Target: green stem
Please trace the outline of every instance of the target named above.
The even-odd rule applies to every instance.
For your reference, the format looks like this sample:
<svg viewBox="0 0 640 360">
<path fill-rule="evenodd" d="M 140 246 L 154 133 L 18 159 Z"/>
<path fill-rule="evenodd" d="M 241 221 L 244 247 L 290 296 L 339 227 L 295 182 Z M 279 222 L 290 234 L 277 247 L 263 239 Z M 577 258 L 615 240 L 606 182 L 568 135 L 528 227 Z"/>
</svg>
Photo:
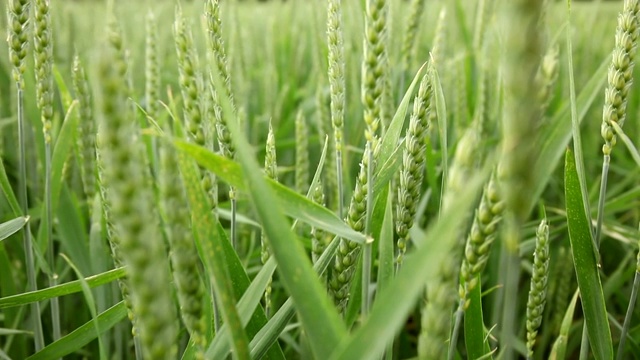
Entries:
<svg viewBox="0 0 640 360">
<path fill-rule="evenodd" d="M 631 295 L 628 307 L 622 329 L 616 360 L 622 360 L 623 358 L 625 344 L 630 325 L 632 315 L 634 310 L 639 288 L 640 288 L 640 273 L 636 271 Z"/>
<path fill-rule="evenodd" d="M 464 314 L 464 299 L 461 299 L 459 306 L 455 314 L 455 320 L 454 325 L 452 331 L 448 354 L 448 360 L 454 360 L 456 353 L 456 348 L 463 318 Z"/>
<path fill-rule="evenodd" d="M 17 101 L 18 107 L 17 111 L 18 121 L 18 131 L 19 153 L 20 157 L 19 166 L 19 193 L 21 206 L 24 215 L 28 215 L 29 208 L 28 205 L 27 180 L 26 163 L 26 125 L 24 117 L 24 96 L 23 91 L 18 84 L 17 95 Z M 33 251 L 33 245 L 31 235 L 30 228 L 27 224 L 23 230 L 24 238 L 24 247 L 28 286 L 28 291 L 33 291 L 37 290 L 36 273 Z M 35 348 L 37 352 L 44 348 L 44 339 L 42 325 L 40 315 L 40 306 L 38 302 L 34 302 L 31 306 L 31 313 L 33 320 L 33 325 Z"/>
<path fill-rule="evenodd" d="M 603 160 L 601 183 L 599 195 L 598 204 L 597 222 L 595 232 L 595 243 L 599 248 L 600 241 L 603 222 L 604 212 L 604 206 L 606 195 L 606 189 L 608 177 L 609 168 L 610 160 L 610 155 L 604 155 Z"/>
<path fill-rule="evenodd" d="M 363 320 L 368 315 L 370 304 L 370 300 L 369 293 L 371 277 L 372 249 L 372 241 L 367 240 L 364 246 L 362 280 L 362 309 L 361 309 Z M 374 180 L 373 175 L 373 152 L 371 148 L 371 142 L 367 142 L 365 150 L 368 158 L 367 179 L 367 194 L 366 203 L 365 226 L 365 233 L 367 236 L 371 236 L 371 223 L 373 207 L 373 184 Z"/>
<path fill-rule="evenodd" d="M 237 209 L 236 190 L 232 187 L 229 192 L 229 196 L 231 204 L 231 240 L 232 246 L 237 252 L 238 248 L 237 229 L 237 220 L 236 222 Z"/>
<path fill-rule="evenodd" d="M 338 194 L 338 215 L 341 220 L 344 216 L 344 206 L 343 202 L 344 194 L 343 182 L 342 151 L 338 149 L 336 152 L 336 168 L 337 172 Z"/>
<path fill-rule="evenodd" d="M 46 244 L 47 242 L 47 261 L 52 270 L 49 280 L 49 286 L 52 287 L 57 285 L 58 276 L 55 270 L 54 248 L 53 241 L 53 217 L 51 185 L 51 144 L 46 142 L 45 147 L 45 200 L 47 227 L 46 231 L 47 235 Z M 51 299 L 51 310 L 53 333 L 53 342 L 61 338 L 60 312 L 59 297 L 55 297 Z"/>
</svg>

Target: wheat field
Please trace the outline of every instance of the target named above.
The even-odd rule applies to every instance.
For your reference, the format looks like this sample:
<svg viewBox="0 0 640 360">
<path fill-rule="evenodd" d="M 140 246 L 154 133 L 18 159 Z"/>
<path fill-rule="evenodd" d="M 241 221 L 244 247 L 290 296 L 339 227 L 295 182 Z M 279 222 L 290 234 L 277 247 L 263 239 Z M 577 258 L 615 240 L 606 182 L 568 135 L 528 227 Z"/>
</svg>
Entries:
<svg viewBox="0 0 640 360">
<path fill-rule="evenodd" d="M 640 283 L 640 152 L 640 94 L 635 87 L 634 63 L 640 29 L 640 1 L 456 0 L 123 1 L 0 0 L 8 16 L 0 17 L 0 28 L 6 36 L 0 51 L 0 359 L 614 359 L 633 359 L 640 355 L 640 312 L 634 308 Z"/>
</svg>

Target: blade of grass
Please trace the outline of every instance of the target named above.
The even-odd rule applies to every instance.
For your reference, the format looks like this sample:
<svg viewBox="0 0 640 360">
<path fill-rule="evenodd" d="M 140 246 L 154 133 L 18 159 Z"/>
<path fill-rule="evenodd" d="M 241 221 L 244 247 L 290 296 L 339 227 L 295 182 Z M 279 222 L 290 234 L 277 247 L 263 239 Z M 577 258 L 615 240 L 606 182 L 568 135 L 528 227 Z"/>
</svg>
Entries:
<svg viewBox="0 0 640 360">
<path fill-rule="evenodd" d="M 274 258 L 270 258 L 262 267 L 243 295 L 240 299 L 237 305 L 243 327 L 246 326 L 263 296 L 265 290 L 276 268 L 276 263 Z M 223 324 L 217 333 L 206 354 L 207 358 L 216 359 L 220 359 L 224 358 L 230 349 L 229 338 L 229 331 L 226 324 Z"/>
<path fill-rule="evenodd" d="M 467 187 L 459 195 L 440 219 L 431 225 L 424 238 L 415 240 L 417 250 L 407 257 L 403 266 L 395 278 L 383 292 L 378 294 L 367 322 L 351 336 L 344 339 L 332 355 L 331 359 L 374 358 L 381 355 L 403 324 L 406 318 L 423 290 L 425 282 L 432 280 L 441 264 L 441 254 L 446 253 L 455 245 L 453 241 L 429 241 L 425 239 L 455 239 L 455 234 L 465 217 L 459 214 L 469 212 L 483 182 L 488 176 L 488 169 L 484 169 L 469 179 Z M 398 294 L 403 294 L 399 299 Z"/>
<path fill-rule="evenodd" d="M 106 352 L 101 334 L 100 325 L 97 319 L 96 303 L 91 290 L 89 286 L 85 280 L 83 275 L 80 271 L 66 255 L 61 253 L 60 255 L 74 271 L 79 279 L 82 288 L 82 292 L 92 317 L 92 322 L 94 325 L 95 333 L 96 331 L 99 347 L 99 358 L 102 360 L 106 360 L 107 358 Z"/>
<path fill-rule="evenodd" d="M 6 171 L 4 164 L 4 158 L 0 157 L 0 185 L 7 200 L 13 212 L 13 215 L 16 216 L 23 214 L 22 213 L 18 200 L 10 184 Z"/>
<path fill-rule="evenodd" d="M 179 153 L 179 164 L 188 197 L 191 210 L 193 228 L 196 234 L 196 244 L 210 281 L 213 285 L 215 295 L 225 323 L 229 326 L 232 339 L 232 345 L 236 356 L 240 359 L 249 359 L 248 340 L 240 319 L 236 306 L 235 296 L 227 265 L 227 261 L 223 253 L 224 245 L 216 224 L 215 219 L 210 211 L 211 207 L 209 200 L 200 183 L 199 170 L 193 161 L 184 154 Z"/>
<path fill-rule="evenodd" d="M 573 65 L 571 27 L 571 1 L 569 0 L 568 3 L 569 8 L 568 13 L 568 26 L 566 27 L 568 67 L 569 77 L 570 101 L 570 107 L 572 131 L 573 146 L 577 173 L 580 184 L 584 207 L 585 214 L 591 214 L 588 197 L 585 171 L 584 164 L 584 157 L 582 149 L 582 143 L 580 131 L 580 121 L 578 117 L 576 99 Z"/>
<path fill-rule="evenodd" d="M 446 104 L 442 87 L 437 70 L 432 67 L 432 79 L 435 98 L 435 102 L 440 140 L 440 148 L 442 160 L 441 167 L 442 165 L 442 182 L 439 208 L 440 214 L 442 210 L 442 202 L 444 191 L 446 191 L 445 186 L 447 180 L 448 166 L 448 132 L 447 134 L 448 126 Z"/>
<path fill-rule="evenodd" d="M 464 332 L 465 344 L 468 358 L 472 359 L 481 358 L 492 358 L 490 349 L 488 344 L 485 330 L 482 306 L 481 275 L 478 275 L 477 286 L 474 287 L 469 294 L 469 306 L 464 313 Z"/>
<path fill-rule="evenodd" d="M 42 360 L 59 359 L 80 349 L 88 344 L 98 336 L 95 325 L 93 320 L 86 323 L 67 335 L 57 341 L 52 343 L 33 355 L 27 358 L 27 360 Z M 102 313 L 96 318 L 99 328 L 102 332 L 108 331 L 125 318 L 127 314 L 127 309 L 122 301 Z"/>
<path fill-rule="evenodd" d="M 29 221 L 29 216 L 22 216 L 24 217 L 19 217 L 0 224 L 0 241 L 4 240 L 18 231 L 23 228 L 25 224 Z"/>
<path fill-rule="evenodd" d="M 388 184 L 386 188 L 380 195 L 376 204 L 376 210 L 374 210 L 374 224 L 382 224 L 378 232 L 374 230 L 374 234 L 380 234 L 376 237 L 378 240 L 378 268 L 376 293 L 380 293 L 386 289 L 393 280 L 394 270 L 394 224 L 392 206 L 392 198 L 388 196 L 390 187 Z M 393 351 L 393 340 L 387 347 L 386 352 L 385 359 L 392 359 Z M 382 222 L 376 217 L 378 207 L 384 207 Z"/>
<path fill-rule="evenodd" d="M 272 343 L 276 342 L 279 336 L 285 328 L 287 324 L 295 314 L 294 300 L 290 297 L 262 329 L 255 336 L 250 345 L 252 358 L 257 359 L 262 358 L 264 352 Z M 322 275 L 332 260 L 340 242 L 338 237 L 335 237 L 331 243 L 325 249 L 325 250 L 314 266 L 319 275 Z"/>
<path fill-rule="evenodd" d="M 52 287 L 30 292 L 0 298 L 0 309 L 28 304 L 66 295 L 77 293 L 82 291 L 82 285 L 80 280 L 76 280 Z M 100 274 L 88 277 L 84 279 L 90 288 L 110 283 L 126 276 L 126 268 L 118 268 Z"/>
<path fill-rule="evenodd" d="M 596 359 L 611 359 L 613 355 L 612 342 L 600 277 L 593 246 L 593 236 L 590 223 L 585 213 L 580 182 L 572 150 L 567 149 L 565 160 L 565 190 L 567 217 L 571 246 L 578 283 L 581 294 L 581 300 L 590 343 Z"/>
<path fill-rule="evenodd" d="M 392 154 L 397 152 L 398 145 L 401 134 L 406 118 L 407 110 L 412 98 L 416 86 L 420 81 L 427 65 L 425 62 L 419 69 L 402 99 L 399 106 L 390 123 L 380 144 L 380 148 L 376 157 L 376 163 L 380 163 L 383 160 L 388 163 L 392 158 Z M 381 170 L 385 168 L 384 164 L 380 169 L 375 172 L 374 178 L 376 179 L 380 178 Z"/>
<path fill-rule="evenodd" d="M 553 345 L 549 358 L 553 360 L 565 359 L 568 342 L 569 335 L 577 301 L 579 293 L 580 292 L 576 291 L 566 311 L 561 324 L 560 332 L 556 340 Z"/>
</svg>

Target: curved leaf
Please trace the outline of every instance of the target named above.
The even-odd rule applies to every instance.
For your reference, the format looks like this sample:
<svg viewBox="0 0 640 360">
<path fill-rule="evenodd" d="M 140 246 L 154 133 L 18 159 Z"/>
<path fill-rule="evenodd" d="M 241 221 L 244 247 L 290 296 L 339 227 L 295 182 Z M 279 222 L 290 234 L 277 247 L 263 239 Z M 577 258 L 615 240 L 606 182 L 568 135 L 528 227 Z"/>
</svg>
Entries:
<svg viewBox="0 0 640 360">
<path fill-rule="evenodd" d="M 585 213 L 581 188 L 574 157 L 572 153 L 568 148 L 565 159 L 565 187 L 566 205 L 569 234 L 576 273 L 581 296 L 581 301 L 587 328 L 589 342 L 596 359 L 613 359 L 613 350 L 611 334 L 607 316 L 606 308 L 592 236 L 591 225 Z"/>
</svg>

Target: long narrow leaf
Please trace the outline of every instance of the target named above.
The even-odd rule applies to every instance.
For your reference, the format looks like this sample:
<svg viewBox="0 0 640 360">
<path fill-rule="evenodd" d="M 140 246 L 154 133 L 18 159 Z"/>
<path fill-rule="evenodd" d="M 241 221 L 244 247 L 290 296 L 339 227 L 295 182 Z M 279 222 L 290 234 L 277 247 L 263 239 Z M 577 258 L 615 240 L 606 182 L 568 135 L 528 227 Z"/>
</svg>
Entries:
<svg viewBox="0 0 640 360">
<path fill-rule="evenodd" d="M 0 309 L 28 304 L 33 302 L 46 300 L 52 298 L 77 293 L 82 291 L 82 285 L 80 280 L 76 280 L 52 287 L 40 290 L 0 298 Z M 126 276 L 126 268 L 117 268 L 103 273 L 85 278 L 84 280 L 91 288 L 110 283 Z"/>
<path fill-rule="evenodd" d="M 577 301 L 579 293 L 580 292 L 576 291 L 566 311 L 561 324 L 560 332 L 553 345 L 551 353 L 549 358 L 553 360 L 558 360 L 565 359 L 566 350 L 568 342 L 569 335 Z"/>
<path fill-rule="evenodd" d="M 6 171 L 4 164 L 4 159 L 0 156 L 0 186 L 13 212 L 14 216 L 17 216 L 23 213 L 22 212 L 16 196 L 10 184 Z"/>
<path fill-rule="evenodd" d="M 465 345 L 468 353 L 468 357 L 474 359 L 480 358 L 488 355 L 490 351 L 488 346 L 486 333 L 484 329 L 484 324 L 481 293 L 481 275 L 477 275 L 478 284 L 472 289 L 469 295 L 470 303 L 464 314 L 464 323 Z"/>
<path fill-rule="evenodd" d="M 239 359 L 249 359 L 248 340 L 237 311 L 235 296 L 227 267 L 227 261 L 223 252 L 224 245 L 215 221 L 210 210 L 211 206 L 207 196 L 200 184 L 198 168 L 193 161 L 183 154 L 179 154 L 179 161 L 180 169 L 187 192 L 192 218 L 192 224 L 195 233 L 196 243 L 209 278 L 213 285 L 220 309 L 225 322 L 230 329 L 234 351 Z"/>
<path fill-rule="evenodd" d="M 612 341 L 601 282 L 593 245 L 591 226 L 584 211 L 584 207 L 581 188 L 574 157 L 572 153 L 568 148 L 565 159 L 565 190 L 567 217 L 571 246 L 578 283 L 581 295 L 581 300 L 590 342 L 594 355 L 598 359 L 611 359 L 613 355 Z"/>
<path fill-rule="evenodd" d="M 289 298 L 270 320 L 265 327 L 258 332 L 250 344 L 252 358 L 259 359 L 264 355 L 264 351 L 276 341 L 278 337 L 285 328 L 286 325 L 295 313 L 293 298 Z M 338 247 L 340 239 L 336 237 L 325 249 L 322 255 L 314 265 L 314 268 L 321 276 L 334 258 L 334 254 Z"/>
<path fill-rule="evenodd" d="M 77 329 L 53 343 L 47 346 L 42 350 L 27 358 L 27 360 L 40 360 L 59 359 L 80 349 L 95 339 L 99 335 L 96 331 L 96 327 L 93 320 L 86 323 Z M 100 331 L 104 332 L 112 328 L 126 317 L 127 313 L 126 307 L 122 301 L 99 315 L 96 320 L 97 320 Z"/>
<path fill-rule="evenodd" d="M 23 217 L 19 217 L 0 224 L 0 241 L 4 240 L 18 231 L 29 221 L 29 216 L 25 216 Z"/>
</svg>

